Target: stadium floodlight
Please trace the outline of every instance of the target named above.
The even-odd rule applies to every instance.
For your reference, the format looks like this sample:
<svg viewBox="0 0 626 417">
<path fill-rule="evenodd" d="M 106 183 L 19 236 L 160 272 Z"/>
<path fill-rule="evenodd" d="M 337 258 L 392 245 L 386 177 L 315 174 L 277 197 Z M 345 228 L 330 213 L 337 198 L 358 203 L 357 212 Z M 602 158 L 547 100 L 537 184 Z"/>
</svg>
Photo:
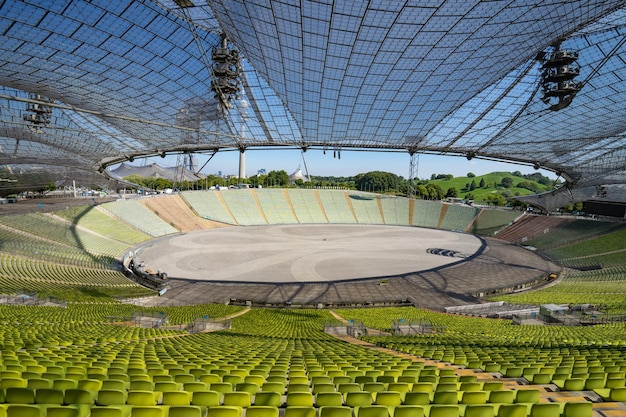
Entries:
<svg viewBox="0 0 626 417">
<path fill-rule="evenodd" d="M 583 88 L 583 82 L 575 82 L 574 80 L 580 73 L 580 67 L 577 62 L 579 58 L 579 52 L 575 51 L 562 49 L 559 42 L 552 47 L 552 52 L 545 54 L 543 63 L 542 82 L 543 94 L 542 101 L 547 104 L 551 104 L 549 109 L 553 111 L 561 110 L 569 106 L 577 93 Z"/>
<path fill-rule="evenodd" d="M 34 93 L 30 93 L 26 108 L 26 112 L 29 114 L 24 114 L 23 120 L 29 123 L 28 128 L 34 133 L 41 134 L 45 133 L 41 128 L 42 126 L 46 127 L 51 124 L 52 107 L 47 104 L 53 102 L 53 100 L 40 94 Z"/>
</svg>

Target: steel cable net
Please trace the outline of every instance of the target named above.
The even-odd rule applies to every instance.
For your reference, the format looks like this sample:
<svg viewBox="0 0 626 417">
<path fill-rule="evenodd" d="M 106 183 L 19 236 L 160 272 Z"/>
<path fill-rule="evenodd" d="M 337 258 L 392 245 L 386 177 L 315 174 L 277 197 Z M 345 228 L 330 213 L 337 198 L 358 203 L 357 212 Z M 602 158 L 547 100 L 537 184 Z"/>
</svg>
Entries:
<svg viewBox="0 0 626 417">
<path fill-rule="evenodd" d="M 29 2 L 10 0 L 0 4 L 0 163 L 28 162 L 72 165 L 96 170 L 114 162 L 167 152 L 277 145 L 395 149 L 413 152 L 439 152 L 528 163 L 561 172 L 573 185 L 625 183 L 624 160 L 624 103 L 626 68 L 623 59 L 626 18 L 622 1 L 520 2 L 511 1 L 355 2 L 346 0 L 329 2 L 262 0 L 73 1 Z M 545 56 L 558 47 L 578 52 L 580 90 L 566 106 L 552 112 L 541 97 Z M 222 43 L 222 34 L 241 57 L 241 88 L 228 109 L 212 92 L 211 51 Z M 34 125 L 33 93 L 51 101 L 50 123 Z"/>
</svg>

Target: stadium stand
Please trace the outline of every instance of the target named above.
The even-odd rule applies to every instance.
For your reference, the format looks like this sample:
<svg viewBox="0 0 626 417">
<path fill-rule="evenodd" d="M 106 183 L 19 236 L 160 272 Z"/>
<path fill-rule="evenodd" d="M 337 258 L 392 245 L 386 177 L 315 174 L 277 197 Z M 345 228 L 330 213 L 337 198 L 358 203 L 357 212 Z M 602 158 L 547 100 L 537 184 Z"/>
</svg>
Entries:
<svg viewBox="0 0 626 417">
<path fill-rule="evenodd" d="M 77 227 L 68 227 L 66 222 L 48 215 L 40 213 L 29 213 L 22 215 L 0 216 L 0 221 L 8 227 L 28 233 L 68 246 L 77 247 L 89 253 L 115 257 L 125 249 L 128 245 L 115 240 L 97 235 Z"/>
<path fill-rule="evenodd" d="M 293 224 L 298 223 L 298 219 L 296 216 L 295 211 L 287 194 L 285 189 L 257 189 L 249 191 L 255 195 L 269 224 Z"/>
<path fill-rule="evenodd" d="M 380 200 L 378 195 L 369 193 L 362 193 L 351 191 L 348 194 L 357 222 L 363 224 L 384 224 L 383 213 L 380 205 Z"/>
<path fill-rule="evenodd" d="M 417 200 L 413 200 L 413 213 L 409 213 L 412 220 L 412 225 L 419 227 L 437 228 L 439 224 L 441 211 L 442 211 L 442 203 L 440 202 Z"/>
<path fill-rule="evenodd" d="M 297 218 L 300 223 L 318 223 L 320 224 L 329 222 L 323 207 L 319 198 L 319 194 L 315 193 L 314 191 L 301 189 L 291 189 L 286 189 L 286 190 Z"/>
<path fill-rule="evenodd" d="M 179 232 L 173 227 L 164 221 L 155 214 L 149 210 L 138 201 L 133 198 L 128 200 L 121 200 L 100 205 L 100 207 L 121 220 L 142 231 L 154 237 L 163 236 Z"/>
<path fill-rule="evenodd" d="M 528 243 L 537 237 L 557 228 L 564 224 L 571 222 L 573 220 L 567 218 L 535 215 L 524 215 L 515 222 L 513 224 L 497 234 L 498 239 L 501 239 L 510 242 L 527 244 Z"/>
<path fill-rule="evenodd" d="M 128 232 L 116 240 L 102 232 L 104 242 L 131 240 L 143 236 L 118 218 L 84 213 L 80 208 L 55 214 L 69 221 L 50 216 L 2 217 L 0 231 L 16 241 L 2 244 L 0 286 L 10 289 L 20 285 L 39 292 L 66 291 L 70 302 L 65 308 L 22 305 L 0 305 L 2 345 L 0 364 L 0 408 L 17 416 L 118 415 L 201 416 L 231 412 L 235 417 L 322 414 L 347 413 L 351 416 L 444 415 L 451 411 L 456 416 L 488 415 L 499 416 L 518 412 L 527 417 L 544 415 L 596 417 L 618 415 L 626 410 L 624 402 L 624 321 L 583 327 L 513 325 L 511 321 L 465 317 L 408 307 L 321 309 L 268 309 L 219 304 L 202 304 L 202 294 L 220 291 L 215 284 L 205 289 L 196 284 L 197 297 L 187 299 L 196 305 L 140 307 L 114 302 L 112 295 L 136 296 L 150 293 L 105 266 L 94 256 L 66 263 L 60 262 L 81 251 L 61 230 L 79 222 L 82 232 L 98 237 L 108 223 Z M 488 240 L 488 255 L 499 263 L 486 264 L 487 258 L 430 275 L 402 278 L 402 287 L 420 291 L 435 304 L 443 302 L 425 286 L 439 282 L 448 293 L 456 286 L 478 288 L 488 286 L 489 278 L 506 274 L 506 264 L 523 264 L 526 271 L 546 266 L 524 248 L 511 253 L 500 240 Z M 608 271 L 569 272 L 560 284 L 516 298 L 569 287 L 568 300 L 594 292 L 611 303 L 608 293 L 615 293 L 614 307 L 618 308 L 623 297 L 623 270 L 616 266 L 608 279 Z M 267 301 L 298 300 L 295 294 L 309 291 L 312 298 L 335 291 L 339 300 L 356 303 L 395 288 L 393 279 L 386 286 L 343 283 L 294 289 L 268 287 Z M 337 318 L 364 323 L 369 333 L 359 340 L 326 335 L 323 327 Z M 204 317 L 217 319 L 231 317 L 233 329 L 210 333 L 187 333 L 195 319 Z M 433 333 L 391 336 L 394 320 L 429 322 Z M 169 325 L 159 328 L 134 327 L 133 316 L 139 312 L 168 316 Z M 620 242 L 621 231 L 592 233 L 589 242 L 598 239 L 598 255 Z M 22 255 L 44 241 L 55 249 L 44 259 L 32 259 Z M 382 198 L 371 207 L 381 208 L 386 223 L 394 208 Z M 31 226 L 12 227 L 34 217 L 37 225 L 52 224 L 39 230 Z M 265 196 L 286 203 L 285 193 L 272 192 Z M 349 209 L 346 201 L 342 213 L 360 213 L 363 207 Z M 463 212 L 447 225 L 466 223 Z M 245 285 L 247 292 L 259 291 L 263 284 Z M 430 220 L 441 217 L 441 208 L 431 211 Z M 347 192 L 335 192 L 345 200 Z M 593 288 L 603 286 L 603 295 Z M 292 212 L 301 210 L 295 203 Z"/>
<path fill-rule="evenodd" d="M 475 220 L 481 209 L 466 206 L 452 205 L 448 204 L 445 216 L 438 227 L 442 229 L 449 230 L 466 231 Z"/>
<path fill-rule="evenodd" d="M 351 205 L 349 205 L 349 200 L 348 193 L 343 190 L 313 190 L 318 195 L 329 223 L 343 223 L 348 224 L 357 222 L 354 212 Z"/>
<path fill-rule="evenodd" d="M 139 201 L 167 223 L 171 225 L 181 232 L 188 232 L 212 228 L 213 224 L 207 220 L 203 219 L 193 212 L 189 205 L 178 195 L 167 195 L 156 198 L 144 198 Z"/>
<path fill-rule="evenodd" d="M 86 206 L 79 206 L 57 211 L 56 210 L 55 214 L 66 219 L 79 226 L 103 236 L 126 243 L 130 245 L 135 244 L 151 239 L 152 237 L 134 228 L 114 217 L 98 209 L 98 207 Z"/>
<path fill-rule="evenodd" d="M 621 359 L 618 347 L 601 350 L 578 346 L 575 353 L 569 348 L 546 347 L 546 342 L 562 340 L 563 330 L 546 326 L 526 336 L 527 329 L 492 320 L 464 318 L 409 308 L 337 310 L 342 316 L 362 319 L 370 325 L 385 329 L 387 320 L 398 316 L 426 318 L 446 329 L 443 334 L 405 337 L 371 336 L 364 338 L 397 350 L 370 349 L 367 344 L 348 344 L 321 331 L 321 324 L 333 318 L 328 310 L 253 309 L 233 320 L 233 330 L 217 334 L 186 335 L 177 331 L 116 326 L 106 323 L 106 314 L 126 315 L 129 306 L 92 307 L 77 305 L 68 307 L 69 311 L 47 308 L 43 316 L 39 307 L 22 307 L 19 316 L 39 321 L 30 327 L 33 338 L 5 340 L 3 360 L 3 404 L 22 413 L 30 404 L 46 410 L 79 408 L 88 414 L 103 415 L 103 409 L 126 410 L 120 415 L 136 415 L 139 410 L 158 410 L 166 417 L 174 409 L 186 416 L 192 410 L 211 413 L 234 409 L 239 416 L 249 411 L 263 415 L 291 410 L 328 414 L 333 406 L 355 415 L 383 414 L 407 407 L 426 410 L 426 415 L 441 407 L 453 407 L 458 414 L 480 404 L 499 409 L 519 405 L 529 417 L 539 404 L 551 404 L 551 412 L 564 417 L 578 409 L 579 415 L 593 416 L 593 410 L 619 410 L 623 395 L 618 381 L 624 382 L 623 373 L 612 370 Z M 568 386 L 581 379 L 583 369 L 611 387 L 585 391 L 587 397 L 604 398 L 602 403 L 548 389 L 546 385 L 524 385 L 519 378 L 500 377 L 464 368 L 470 364 L 500 364 L 506 374 L 518 369 L 544 369 L 564 370 L 552 373 L 553 386 Z M 525 341 L 530 336 L 530 341 L 543 341 L 531 348 L 512 345 L 507 348 L 498 343 L 500 337 Z M 58 335 L 68 338 L 81 334 L 85 343 L 58 347 Z M 5 322 L 0 327 L 1 332 L 24 330 L 26 325 L 18 322 Z M 209 308 L 211 315 L 224 317 L 230 313 L 228 305 Z M 247 391 L 241 382 L 234 386 L 231 381 L 254 377 Z M 27 388 L 47 379 L 53 388 Z M 620 329 L 606 329 L 600 337 L 614 337 Z M 478 333 L 483 335 L 481 344 L 467 342 Z M 15 307 L 0 306 L 3 313 L 15 314 Z M 61 322 L 69 314 L 76 323 L 70 326 Z M 330 390 L 313 393 L 317 386 L 328 386 Z M 590 337 L 582 333 L 570 332 L 569 337 Z M 440 357 L 442 362 L 433 361 L 427 357 Z"/>
<path fill-rule="evenodd" d="M 491 236 L 503 229 L 503 227 L 511 224 L 518 218 L 524 214 L 514 210 L 490 209 L 484 208 L 471 226 L 471 232 L 484 236 Z"/>
<path fill-rule="evenodd" d="M 393 197 L 381 196 L 380 199 L 385 224 L 408 226 L 410 225 L 409 216 L 409 203 L 411 200 L 399 197 Z"/>
<path fill-rule="evenodd" d="M 226 192 L 220 191 L 219 195 L 227 206 L 229 211 L 231 212 L 238 225 L 244 226 L 249 225 L 264 225 L 269 223 L 258 201 L 250 189 L 247 190 L 243 189 L 241 190 L 230 190 Z"/>
<path fill-rule="evenodd" d="M 237 224 L 232 214 L 225 205 L 221 197 L 219 192 L 186 191 L 181 193 L 181 195 L 198 215 L 206 219 L 227 224 Z"/>
</svg>

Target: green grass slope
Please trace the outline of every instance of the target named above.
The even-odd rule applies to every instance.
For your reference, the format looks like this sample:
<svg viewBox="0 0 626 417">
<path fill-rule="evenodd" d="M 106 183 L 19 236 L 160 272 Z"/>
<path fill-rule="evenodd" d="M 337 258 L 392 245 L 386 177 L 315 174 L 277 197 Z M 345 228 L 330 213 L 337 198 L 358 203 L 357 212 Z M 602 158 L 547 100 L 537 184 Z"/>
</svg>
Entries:
<svg viewBox="0 0 626 417">
<path fill-rule="evenodd" d="M 488 196 L 497 193 L 508 193 L 512 196 L 520 196 L 534 194 L 534 192 L 525 188 L 517 187 L 522 182 L 533 184 L 536 189 L 541 192 L 550 190 L 552 186 L 547 186 L 533 180 L 518 176 L 508 172 L 494 172 L 488 174 L 472 177 L 457 177 L 449 179 L 445 179 L 429 180 L 428 183 L 439 185 L 445 192 L 452 187 L 456 188 L 459 192 L 459 197 L 464 198 L 469 194 L 473 195 L 475 201 L 484 201 L 488 199 Z M 512 187 L 508 188 L 501 186 L 503 179 L 508 177 L 512 179 Z M 466 185 L 470 185 L 474 180 L 476 187 L 474 190 L 469 190 Z M 479 187 L 481 180 L 484 180 L 484 187 Z"/>
</svg>

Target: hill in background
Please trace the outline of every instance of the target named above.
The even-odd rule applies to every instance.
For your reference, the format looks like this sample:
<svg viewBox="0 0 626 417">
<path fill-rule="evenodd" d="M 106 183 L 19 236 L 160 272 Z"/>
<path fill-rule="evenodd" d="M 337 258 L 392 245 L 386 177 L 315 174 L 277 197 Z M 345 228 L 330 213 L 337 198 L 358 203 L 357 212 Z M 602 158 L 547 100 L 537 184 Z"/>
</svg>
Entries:
<svg viewBox="0 0 626 417">
<path fill-rule="evenodd" d="M 445 174 L 433 175 L 430 180 L 423 182 L 425 184 L 435 184 L 442 188 L 447 195 L 454 193 L 449 190 L 454 189 L 456 193 L 455 197 L 480 201 L 495 201 L 512 197 L 539 193 L 551 190 L 557 182 L 538 173 L 524 175 L 517 171 L 515 172 L 495 172 L 478 176 L 474 176 L 470 173 L 464 177 L 452 177 Z"/>
</svg>

